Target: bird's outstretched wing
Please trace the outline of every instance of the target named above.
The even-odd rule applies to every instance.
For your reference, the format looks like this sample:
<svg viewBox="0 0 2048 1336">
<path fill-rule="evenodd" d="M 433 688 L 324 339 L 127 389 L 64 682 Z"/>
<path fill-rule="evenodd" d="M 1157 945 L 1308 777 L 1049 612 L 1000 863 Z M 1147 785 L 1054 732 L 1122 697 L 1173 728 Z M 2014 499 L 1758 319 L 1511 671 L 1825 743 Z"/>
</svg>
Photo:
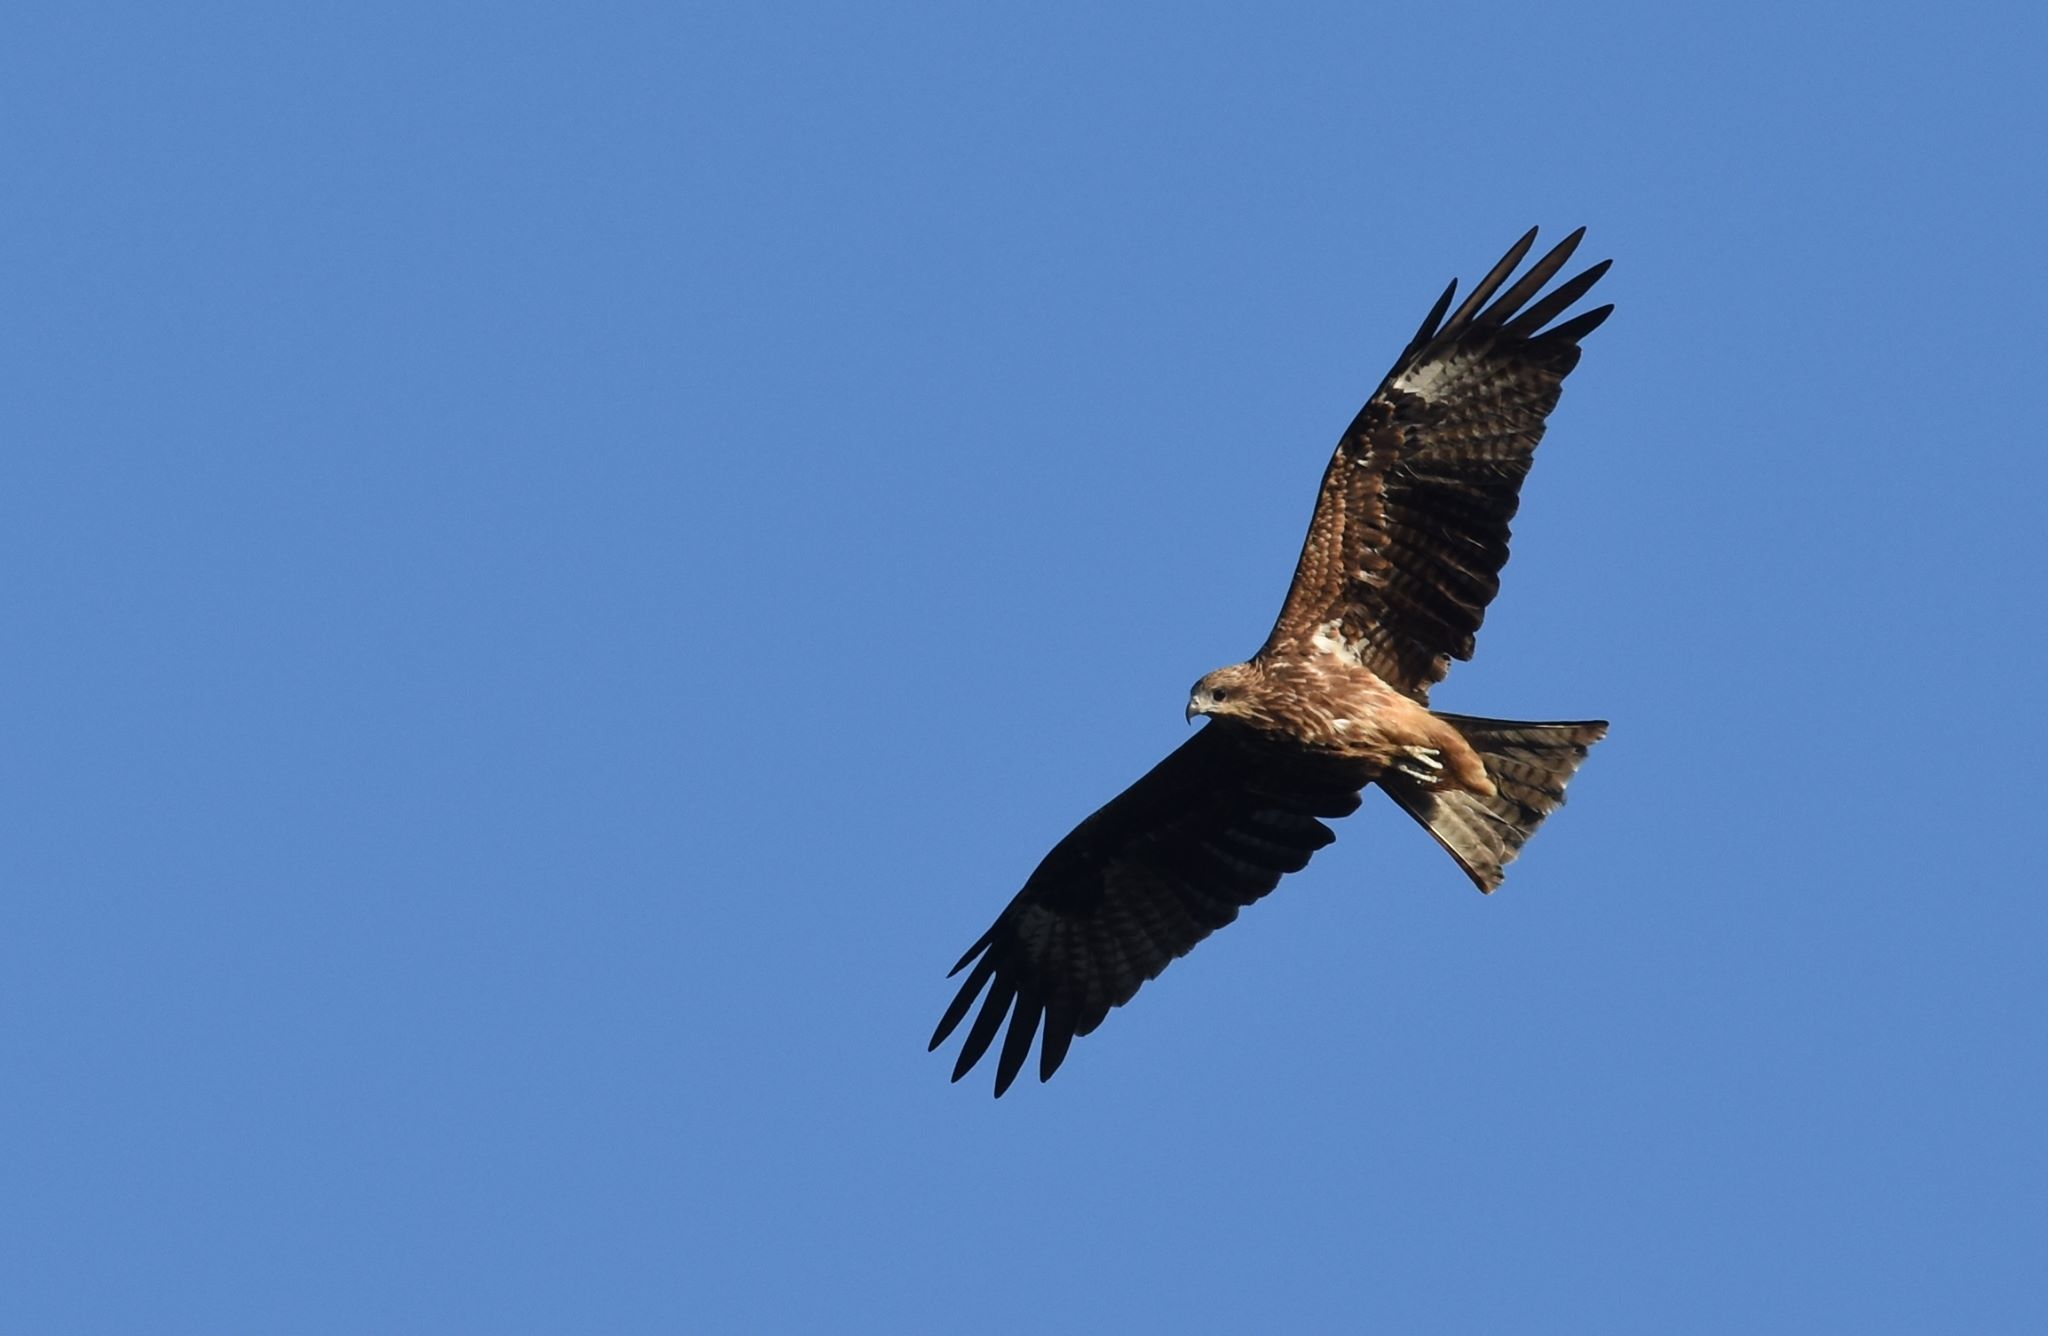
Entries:
<svg viewBox="0 0 2048 1336">
<path fill-rule="evenodd" d="M 1613 308 L 1603 305 L 1548 329 L 1543 327 L 1585 294 L 1610 265 L 1603 260 L 1530 304 L 1569 259 L 1585 229 L 1573 232 L 1503 292 L 1501 288 L 1535 242 L 1532 228 L 1445 320 L 1457 286 L 1454 280 L 1343 436 L 1327 471 L 1292 585 L 1267 647 L 1337 635 L 1376 675 L 1420 702 L 1448 672 L 1450 658 L 1469 659 L 1486 609 L 1497 590 L 1521 486 L 1565 378 L 1580 359 L 1578 340 L 1602 324 Z"/>
<path fill-rule="evenodd" d="M 956 1082 L 979 1061 L 1009 1018 L 997 1065 L 995 1092 L 1000 1097 L 1021 1070 L 1041 1025 L 1040 1080 L 1059 1068 L 1075 1035 L 1085 1035 L 1173 961 L 1305 864 L 1335 837 L 1322 820 L 1352 813 L 1372 772 L 1360 762 L 1311 754 L 1228 721 L 1212 721 L 1142 778 L 1084 821 L 1048 854 L 1007 908 L 953 969 L 970 971 L 931 1039 L 934 1050 L 953 1032 L 987 990 L 953 1068 Z"/>
</svg>

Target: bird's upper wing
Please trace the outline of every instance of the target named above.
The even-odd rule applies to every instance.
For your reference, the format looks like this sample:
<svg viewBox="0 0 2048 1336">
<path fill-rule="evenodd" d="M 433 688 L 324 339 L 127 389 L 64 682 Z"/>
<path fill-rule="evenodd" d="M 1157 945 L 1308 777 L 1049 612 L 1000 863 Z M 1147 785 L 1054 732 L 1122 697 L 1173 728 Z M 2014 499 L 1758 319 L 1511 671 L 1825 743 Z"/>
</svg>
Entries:
<svg viewBox="0 0 2048 1336">
<path fill-rule="evenodd" d="M 1380 678 L 1421 702 L 1448 671 L 1450 658 L 1469 659 L 1488 604 L 1497 591 L 1520 487 L 1564 380 L 1580 358 L 1579 340 L 1603 322 L 1613 308 L 1603 305 L 1546 330 L 1544 326 L 1586 293 L 1610 265 L 1603 260 L 1529 305 L 1569 258 L 1584 230 L 1575 231 L 1505 291 L 1499 291 L 1536 239 L 1532 228 L 1445 320 L 1457 283 L 1447 288 L 1389 374 L 1347 429 L 1327 470 L 1297 571 L 1268 645 L 1305 644 L 1333 630 Z"/>
<path fill-rule="evenodd" d="M 1371 770 L 1355 761 L 1314 755 L 1230 721 L 1212 721 L 1142 778 L 1079 825 L 1047 855 L 1016 897 L 952 970 L 971 969 L 932 1037 L 935 1050 L 988 990 L 952 1072 L 956 1081 L 981 1059 L 1010 1015 L 997 1066 L 995 1093 L 1000 1097 L 1021 1069 L 1041 1023 L 1040 1080 L 1048 1079 L 1063 1061 L 1073 1037 L 1090 1033 L 1112 1008 L 1130 1000 L 1142 985 L 1305 863 L 1335 836 L 1318 818 L 1338 818 L 1354 811 Z"/>
</svg>

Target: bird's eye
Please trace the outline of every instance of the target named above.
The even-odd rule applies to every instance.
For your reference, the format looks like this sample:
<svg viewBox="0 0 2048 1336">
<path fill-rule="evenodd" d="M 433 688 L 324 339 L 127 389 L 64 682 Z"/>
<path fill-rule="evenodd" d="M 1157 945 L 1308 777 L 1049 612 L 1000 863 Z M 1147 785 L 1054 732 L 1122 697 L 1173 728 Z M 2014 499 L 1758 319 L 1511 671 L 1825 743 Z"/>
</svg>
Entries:
<svg viewBox="0 0 2048 1336">
<path fill-rule="evenodd" d="M 1212 702 L 1222 702 L 1226 700 L 1229 694 L 1228 689 L 1224 688 L 1212 688 L 1210 694 Z"/>
</svg>

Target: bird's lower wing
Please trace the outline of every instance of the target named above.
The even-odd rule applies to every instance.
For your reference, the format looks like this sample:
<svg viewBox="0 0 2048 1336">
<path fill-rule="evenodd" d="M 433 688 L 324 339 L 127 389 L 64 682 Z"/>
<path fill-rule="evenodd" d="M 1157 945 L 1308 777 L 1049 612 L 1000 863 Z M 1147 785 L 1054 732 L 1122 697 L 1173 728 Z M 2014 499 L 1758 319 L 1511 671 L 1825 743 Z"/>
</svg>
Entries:
<svg viewBox="0 0 2048 1336">
<path fill-rule="evenodd" d="M 1213 721 L 1141 779 L 1079 825 L 1048 854 L 1009 906 L 952 970 L 969 972 L 930 1041 L 936 1050 L 983 998 L 952 1073 L 956 1081 L 979 1061 L 1009 1019 L 998 1059 L 995 1092 L 1002 1095 L 1019 1072 L 1041 1027 L 1040 1080 L 1059 1068 L 1075 1035 L 1085 1035 L 1168 965 L 1310 860 L 1334 835 L 1322 821 L 1355 811 L 1370 771 L 1359 762 L 1317 755 L 1227 721 Z"/>
</svg>

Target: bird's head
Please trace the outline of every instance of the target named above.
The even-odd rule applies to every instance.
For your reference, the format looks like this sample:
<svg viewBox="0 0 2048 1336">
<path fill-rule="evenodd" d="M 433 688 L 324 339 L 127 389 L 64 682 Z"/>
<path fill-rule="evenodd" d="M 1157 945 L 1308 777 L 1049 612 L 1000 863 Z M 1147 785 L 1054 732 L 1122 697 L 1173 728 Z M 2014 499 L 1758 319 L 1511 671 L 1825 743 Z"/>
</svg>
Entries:
<svg viewBox="0 0 2048 1336">
<path fill-rule="evenodd" d="M 1251 663 L 1241 663 L 1214 670 L 1194 684 L 1186 710 L 1188 722 L 1201 715 L 1221 716 L 1230 715 L 1250 716 L 1256 714 L 1255 698 L 1260 684 L 1258 669 Z"/>
</svg>

